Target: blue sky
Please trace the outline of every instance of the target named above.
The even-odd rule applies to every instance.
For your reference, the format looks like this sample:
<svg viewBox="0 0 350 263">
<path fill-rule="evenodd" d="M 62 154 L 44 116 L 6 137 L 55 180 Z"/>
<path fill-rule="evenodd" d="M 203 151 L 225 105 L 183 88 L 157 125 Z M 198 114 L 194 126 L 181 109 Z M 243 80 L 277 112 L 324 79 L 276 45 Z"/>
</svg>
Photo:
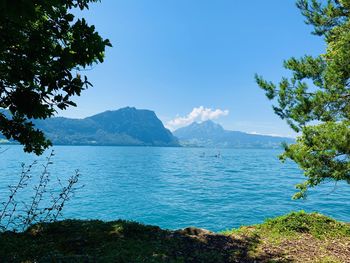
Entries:
<svg viewBox="0 0 350 263">
<path fill-rule="evenodd" d="M 325 47 L 322 39 L 310 34 L 312 28 L 304 23 L 304 19 L 295 6 L 295 0 L 252 0 L 248 1 L 228 0 L 104 0 L 93 5 L 83 15 L 90 24 L 94 24 L 101 35 L 111 40 L 113 47 L 107 50 L 105 62 L 85 72 L 94 86 L 77 98 L 78 107 L 60 113 L 61 116 L 80 118 L 107 110 L 112 110 L 127 106 L 154 110 L 164 124 L 174 124 L 174 119 L 190 121 L 194 107 L 199 119 L 214 118 L 227 129 L 256 133 L 292 136 L 293 132 L 284 122 L 274 115 L 271 105 L 254 81 L 254 73 L 262 74 L 268 80 L 277 81 L 289 73 L 282 68 L 282 61 L 292 56 L 299 57 L 305 54 L 317 55 L 323 52 Z"/>
</svg>

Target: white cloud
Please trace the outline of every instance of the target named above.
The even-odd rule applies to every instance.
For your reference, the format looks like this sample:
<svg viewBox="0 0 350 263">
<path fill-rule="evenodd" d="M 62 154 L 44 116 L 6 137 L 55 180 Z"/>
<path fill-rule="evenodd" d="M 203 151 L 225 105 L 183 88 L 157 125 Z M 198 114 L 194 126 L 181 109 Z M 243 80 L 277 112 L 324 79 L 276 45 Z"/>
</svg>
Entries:
<svg viewBox="0 0 350 263">
<path fill-rule="evenodd" d="M 186 126 L 196 121 L 198 122 L 202 122 L 204 121 L 217 119 L 222 116 L 227 116 L 230 112 L 227 110 L 216 109 L 214 110 L 210 108 L 206 108 L 202 106 L 194 108 L 193 109 L 188 115 L 187 115 L 183 117 L 178 116 L 172 120 L 171 120 L 166 123 L 166 127 L 170 129 L 170 130 L 174 130 L 178 128 Z"/>
</svg>

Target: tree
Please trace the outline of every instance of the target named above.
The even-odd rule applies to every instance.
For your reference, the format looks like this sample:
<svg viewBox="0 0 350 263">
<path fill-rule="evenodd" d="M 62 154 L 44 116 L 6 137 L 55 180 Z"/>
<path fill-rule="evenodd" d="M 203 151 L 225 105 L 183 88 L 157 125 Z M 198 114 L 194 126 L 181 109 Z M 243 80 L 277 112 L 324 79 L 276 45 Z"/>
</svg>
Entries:
<svg viewBox="0 0 350 263">
<path fill-rule="evenodd" d="M 260 76 L 256 76 L 256 80 L 259 86 L 264 89 L 268 98 L 277 102 L 273 107 L 276 114 L 287 121 L 291 128 L 300 133 L 295 144 L 285 146 L 285 151 L 281 156 L 282 160 L 290 159 L 296 162 L 303 171 L 307 181 L 296 186 L 299 191 L 293 198 L 305 198 L 308 189 L 327 181 L 345 181 L 350 183 L 350 54 L 350 0 L 329 0 L 325 3 L 315 0 L 298 0 L 297 5 L 306 19 L 306 23 L 314 27 L 313 34 L 323 37 L 327 47 L 325 54 L 316 57 L 306 56 L 299 59 L 293 57 L 284 62 L 284 67 L 292 72 L 291 78 L 283 78 L 277 85 L 264 79 Z"/>
<path fill-rule="evenodd" d="M 108 39 L 103 39 L 96 31 L 94 25 L 88 25 L 84 18 L 78 19 L 72 14 L 72 10 L 79 10 L 88 9 L 90 3 L 99 0 L 0 0 L 0 108 L 7 109 L 0 114 L 0 132 L 8 139 L 13 139 L 24 145 L 24 151 L 40 154 L 52 143 L 46 139 L 42 131 L 36 129 L 32 121 L 34 119 L 43 119 L 53 116 L 58 109 L 63 110 L 70 106 L 76 106 L 72 99 L 73 96 L 79 96 L 82 90 L 92 86 L 85 76 L 80 75 L 81 70 L 103 61 L 105 48 L 111 45 Z"/>
</svg>

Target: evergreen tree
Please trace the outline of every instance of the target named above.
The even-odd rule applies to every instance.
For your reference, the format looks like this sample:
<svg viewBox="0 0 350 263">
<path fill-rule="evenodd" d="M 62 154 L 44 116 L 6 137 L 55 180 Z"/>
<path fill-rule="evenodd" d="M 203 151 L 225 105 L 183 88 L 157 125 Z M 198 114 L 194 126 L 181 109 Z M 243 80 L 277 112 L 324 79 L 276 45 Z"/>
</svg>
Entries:
<svg viewBox="0 0 350 263">
<path fill-rule="evenodd" d="M 316 186 L 326 181 L 345 181 L 350 183 L 350 54 L 350 0 L 330 0 L 321 2 L 317 0 L 298 0 L 297 5 L 306 19 L 306 23 L 314 27 L 313 34 L 323 38 L 327 46 L 325 53 L 317 57 L 307 56 L 298 59 L 293 57 L 284 62 L 284 67 L 292 72 L 291 78 L 284 78 L 277 84 L 265 80 L 260 76 L 256 76 L 256 80 L 259 86 L 266 91 L 266 96 L 277 104 L 273 107 L 276 114 L 287 121 L 291 128 L 299 133 L 296 143 L 285 147 L 285 151 L 281 156 L 282 161 L 289 158 L 297 163 L 304 172 L 307 181 L 297 185 L 298 192 L 293 198 L 305 198 L 308 188 Z"/>
</svg>

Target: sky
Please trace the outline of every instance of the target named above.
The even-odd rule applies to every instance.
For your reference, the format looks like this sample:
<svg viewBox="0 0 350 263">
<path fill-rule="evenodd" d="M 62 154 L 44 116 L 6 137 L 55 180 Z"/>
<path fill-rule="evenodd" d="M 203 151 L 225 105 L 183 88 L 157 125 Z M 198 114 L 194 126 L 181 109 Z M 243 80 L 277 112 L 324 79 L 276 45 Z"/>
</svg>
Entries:
<svg viewBox="0 0 350 263">
<path fill-rule="evenodd" d="M 91 4 L 89 10 L 77 14 L 86 18 L 89 24 L 94 24 L 98 32 L 105 38 L 110 39 L 113 47 L 107 48 L 105 62 L 83 72 L 95 86 L 83 92 L 76 100 L 78 107 L 69 109 L 58 114 L 65 117 L 82 118 L 108 110 L 114 110 L 127 106 L 153 110 L 166 126 L 172 130 L 195 121 L 213 120 L 221 124 L 228 130 L 237 130 L 252 133 L 277 135 L 294 137 L 295 135 L 285 122 L 273 113 L 271 101 L 266 98 L 263 91 L 255 83 L 254 74 L 263 75 L 267 80 L 276 81 L 289 74 L 282 66 L 284 60 L 293 56 L 300 57 L 306 54 L 318 55 L 324 52 L 325 46 L 321 38 L 311 34 L 312 28 L 304 23 L 304 19 L 295 5 L 295 0 L 214 0 L 103 0 L 99 3 Z"/>
</svg>

